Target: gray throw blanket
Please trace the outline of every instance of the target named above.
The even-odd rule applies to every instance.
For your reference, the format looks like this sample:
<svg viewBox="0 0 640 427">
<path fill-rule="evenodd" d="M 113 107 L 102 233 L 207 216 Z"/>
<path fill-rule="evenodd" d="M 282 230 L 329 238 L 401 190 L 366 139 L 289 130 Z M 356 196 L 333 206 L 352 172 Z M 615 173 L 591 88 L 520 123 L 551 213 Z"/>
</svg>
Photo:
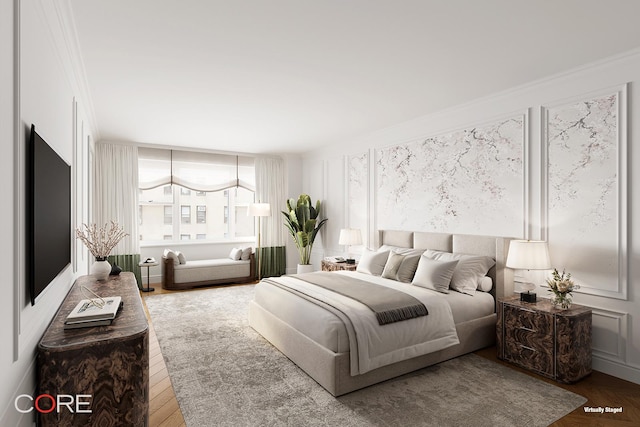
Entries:
<svg viewBox="0 0 640 427">
<path fill-rule="evenodd" d="M 335 273 L 327 272 L 315 272 L 311 273 L 299 274 L 292 276 L 301 280 L 337 293 L 360 302 L 368 307 L 374 312 L 379 324 L 383 325 L 395 322 L 428 315 L 428 311 L 425 305 L 412 296 L 394 289 Z"/>
</svg>

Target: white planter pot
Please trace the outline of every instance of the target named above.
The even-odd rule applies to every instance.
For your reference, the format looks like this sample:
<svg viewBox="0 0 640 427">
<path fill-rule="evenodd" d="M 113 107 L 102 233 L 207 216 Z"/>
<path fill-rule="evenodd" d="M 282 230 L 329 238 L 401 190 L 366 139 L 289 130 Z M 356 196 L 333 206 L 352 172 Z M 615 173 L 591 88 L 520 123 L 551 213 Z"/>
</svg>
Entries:
<svg viewBox="0 0 640 427">
<path fill-rule="evenodd" d="M 111 266 L 109 262 L 105 260 L 97 260 L 90 266 L 90 275 L 94 276 L 98 281 L 102 281 L 107 280 L 111 271 Z"/>
<path fill-rule="evenodd" d="M 309 273 L 314 271 L 314 266 L 310 264 L 298 264 L 297 267 L 297 274 Z"/>
</svg>

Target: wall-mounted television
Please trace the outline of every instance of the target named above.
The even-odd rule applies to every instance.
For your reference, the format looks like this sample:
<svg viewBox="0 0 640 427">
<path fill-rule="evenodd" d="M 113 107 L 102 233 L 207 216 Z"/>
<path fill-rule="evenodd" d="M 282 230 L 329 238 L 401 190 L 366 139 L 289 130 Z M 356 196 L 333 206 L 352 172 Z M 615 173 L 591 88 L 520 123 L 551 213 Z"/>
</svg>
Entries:
<svg viewBox="0 0 640 427">
<path fill-rule="evenodd" d="M 51 282 L 57 276 L 71 263 L 71 167 L 36 131 L 32 124 L 27 150 L 27 252 L 26 256 L 27 278 L 30 294 L 31 304 L 35 305 L 36 299 Z"/>
</svg>

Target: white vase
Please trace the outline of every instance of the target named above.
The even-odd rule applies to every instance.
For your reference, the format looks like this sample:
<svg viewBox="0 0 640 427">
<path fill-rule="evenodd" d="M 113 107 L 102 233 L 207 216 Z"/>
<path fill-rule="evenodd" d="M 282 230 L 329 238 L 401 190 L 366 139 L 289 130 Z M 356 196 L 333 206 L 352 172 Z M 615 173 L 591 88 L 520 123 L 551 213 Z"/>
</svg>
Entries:
<svg viewBox="0 0 640 427">
<path fill-rule="evenodd" d="M 297 274 L 309 273 L 314 271 L 314 266 L 310 264 L 298 264 L 297 267 Z"/>
<path fill-rule="evenodd" d="M 91 265 L 90 270 L 90 275 L 94 276 L 98 281 L 102 281 L 107 280 L 111 271 L 111 266 L 109 262 L 105 259 L 103 260 L 97 260 Z"/>
</svg>

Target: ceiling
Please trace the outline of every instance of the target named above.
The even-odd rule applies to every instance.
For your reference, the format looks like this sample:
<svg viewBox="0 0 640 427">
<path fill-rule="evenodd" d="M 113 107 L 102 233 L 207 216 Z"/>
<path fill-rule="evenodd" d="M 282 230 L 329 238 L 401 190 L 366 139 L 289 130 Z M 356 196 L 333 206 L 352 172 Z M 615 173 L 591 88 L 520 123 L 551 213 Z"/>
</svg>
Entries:
<svg viewBox="0 0 640 427">
<path fill-rule="evenodd" d="M 640 43 L 640 1 L 629 0 L 275 0 L 70 0 L 100 139 L 256 153 L 301 153 L 342 141 L 639 47 Z"/>
</svg>

